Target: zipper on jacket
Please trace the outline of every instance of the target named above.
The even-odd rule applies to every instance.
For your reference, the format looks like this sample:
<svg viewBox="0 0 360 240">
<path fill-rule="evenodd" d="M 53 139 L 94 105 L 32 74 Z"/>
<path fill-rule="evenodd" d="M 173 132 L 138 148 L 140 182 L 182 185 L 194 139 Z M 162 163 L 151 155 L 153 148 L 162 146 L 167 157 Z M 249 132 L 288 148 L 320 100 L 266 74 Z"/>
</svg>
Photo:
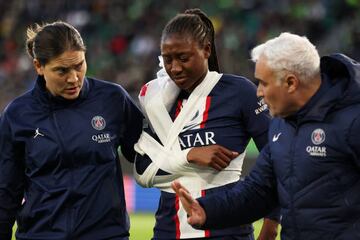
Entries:
<svg viewBox="0 0 360 240">
<path fill-rule="evenodd" d="M 63 141 L 60 134 L 61 130 L 57 121 L 56 114 L 56 110 L 51 110 L 51 119 L 54 126 L 55 132 L 56 137 L 59 144 L 62 157 L 64 158 L 68 155 Z M 71 227 L 72 221 L 72 207 L 68 204 L 67 203 L 65 210 L 66 208 L 66 239 L 72 239 L 72 225 Z M 71 171 L 69 171 L 70 176 L 70 180 L 68 185 L 67 187 L 71 192 L 74 180 L 73 182 L 73 175 Z"/>
</svg>

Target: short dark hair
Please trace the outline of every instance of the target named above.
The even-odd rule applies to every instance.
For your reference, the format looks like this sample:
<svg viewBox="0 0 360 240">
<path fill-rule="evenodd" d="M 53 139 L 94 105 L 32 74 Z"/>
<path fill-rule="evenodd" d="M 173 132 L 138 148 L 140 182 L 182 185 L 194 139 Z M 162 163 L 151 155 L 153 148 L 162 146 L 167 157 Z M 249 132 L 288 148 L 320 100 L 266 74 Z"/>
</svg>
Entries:
<svg viewBox="0 0 360 240">
<path fill-rule="evenodd" d="M 57 21 L 52 23 L 46 23 L 41 25 L 37 24 L 27 29 L 27 35 L 26 46 L 28 54 L 34 59 L 37 59 L 41 65 L 44 65 L 54 58 L 69 50 L 82 51 L 86 51 L 86 47 L 84 44 L 80 34 L 73 26 L 67 23 L 61 21 Z"/>
<path fill-rule="evenodd" d="M 215 41 L 215 34 L 214 27 L 211 21 L 205 13 L 199 9 L 187 9 L 184 13 L 178 14 L 172 19 L 166 25 L 162 32 L 161 42 L 163 42 L 168 35 L 176 33 L 177 34 L 186 34 L 190 36 L 199 43 L 199 47 L 203 47 L 206 42 L 209 41 L 211 45 L 211 54 L 209 58 L 209 71 L 220 71 L 216 52 Z"/>
</svg>

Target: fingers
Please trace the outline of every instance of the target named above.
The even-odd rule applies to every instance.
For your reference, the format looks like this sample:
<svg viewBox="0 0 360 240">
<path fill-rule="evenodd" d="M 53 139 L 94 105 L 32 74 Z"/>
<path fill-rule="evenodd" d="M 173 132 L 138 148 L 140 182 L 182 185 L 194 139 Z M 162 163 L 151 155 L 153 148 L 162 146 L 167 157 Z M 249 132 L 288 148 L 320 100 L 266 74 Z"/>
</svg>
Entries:
<svg viewBox="0 0 360 240">
<path fill-rule="evenodd" d="M 213 161 L 213 162 L 210 163 L 209 166 L 214 169 L 220 171 L 224 169 L 227 165 L 226 166 L 222 166 L 218 164 L 218 163 Z"/>
<path fill-rule="evenodd" d="M 211 167 L 215 169 L 220 171 L 227 167 L 234 158 L 234 156 L 236 156 L 239 154 L 236 152 L 231 151 L 224 147 L 220 146 L 217 147 L 219 147 L 217 152 L 215 152 L 212 162 L 210 164 Z"/>
<path fill-rule="evenodd" d="M 182 205 L 189 216 L 193 215 L 192 214 L 191 207 L 195 200 L 193 199 L 188 190 L 181 185 L 178 181 L 175 181 L 171 183 L 172 188 L 179 197 L 180 201 L 181 201 Z"/>
<path fill-rule="evenodd" d="M 197 200 L 193 198 L 190 194 L 183 189 L 180 189 L 180 191 L 181 195 L 179 195 L 180 201 L 188 216 L 187 222 L 191 225 L 200 226 L 204 223 L 205 219 L 205 215 L 204 211 Z"/>
<path fill-rule="evenodd" d="M 196 228 L 200 229 L 203 224 L 205 223 L 206 219 L 206 214 L 204 210 L 196 199 L 193 199 L 193 202 L 191 206 L 191 210 L 192 214 L 190 215 L 189 216 L 187 220 L 189 224 Z"/>
<path fill-rule="evenodd" d="M 217 159 L 216 163 L 222 167 L 223 168 L 227 167 L 230 163 L 232 159 L 232 158 L 220 151 L 221 152 L 217 152 L 216 155 Z"/>
<path fill-rule="evenodd" d="M 203 225 L 206 219 L 206 215 L 204 210 L 196 199 L 194 199 L 186 188 L 182 186 L 179 182 L 175 180 L 171 185 L 173 190 L 174 190 L 179 197 L 179 198 L 184 209 L 188 215 L 188 219 L 187 220 L 190 225 L 194 226 L 194 227 Z"/>
<path fill-rule="evenodd" d="M 233 159 L 239 155 L 239 153 L 230 150 L 222 146 L 215 144 L 216 145 L 212 145 L 201 147 L 195 147 L 191 149 L 187 155 L 187 160 L 191 163 L 193 163 L 202 166 L 206 166 L 211 167 L 219 171 L 222 170 L 228 166 Z"/>
<path fill-rule="evenodd" d="M 194 199 L 186 189 L 182 188 L 181 188 L 179 192 L 182 194 L 180 194 L 181 196 L 187 203 L 189 205 L 193 204 L 195 200 Z"/>
<path fill-rule="evenodd" d="M 234 158 L 235 158 L 240 155 L 238 152 L 232 151 L 233 157 Z"/>
<path fill-rule="evenodd" d="M 228 158 L 231 160 L 238 156 L 239 154 L 239 153 L 234 151 L 230 151 L 230 150 L 222 146 L 218 145 L 220 150 L 221 150 L 221 154 L 222 153 Z"/>
<path fill-rule="evenodd" d="M 187 193 L 189 194 L 189 192 L 186 188 L 181 185 L 179 181 L 176 180 L 172 182 L 171 185 L 172 189 L 178 194 L 180 195 L 181 194 L 180 190 L 182 190 Z"/>
<path fill-rule="evenodd" d="M 179 194 L 179 190 L 180 190 L 182 186 L 179 182 L 180 181 L 176 181 L 176 180 L 172 182 L 171 185 L 172 189 L 177 193 L 175 194 Z"/>
</svg>

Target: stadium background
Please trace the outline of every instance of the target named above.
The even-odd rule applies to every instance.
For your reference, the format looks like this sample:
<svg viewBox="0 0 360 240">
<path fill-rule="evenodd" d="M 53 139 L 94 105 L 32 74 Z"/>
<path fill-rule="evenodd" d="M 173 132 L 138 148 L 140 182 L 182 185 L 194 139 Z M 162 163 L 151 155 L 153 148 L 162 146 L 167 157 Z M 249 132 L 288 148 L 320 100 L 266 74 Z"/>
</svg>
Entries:
<svg viewBox="0 0 360 240">
<path fill-rule="evenodd" d="M 81 33 L 87 46 L 88 75 L 115 82 L 123 86 L 135 100 L 142 85 L 153 78 L 158 69 L 159 41 L 162 29 L 170 18 L 188 8 L 198 7 L 205 11 L 213 21 L 216 31 L 216 41 L 219 60 L 222 72 L 243 75 L 251 79 L 253 78 L 253 65 L 249 60 L 249 51 L 254 46 L 285 31 L 307 36 L 318 48 L 321 55 L 333 52 L 343 52 L 358 60 L 360 56 L 360 0 L 71 0 L 0 0 L 0 82 L 0 112 L 14 98 L 32 87 L 35 74 L 30 60 L 26 53 L 24 44 L 26 27 L 34 23 L 50 22 L 56 20 L 64 20 L 75 26 Z M 133 240 L 149 239 L 153 222 L 153 214 L 157 206 L 158 191 L 154 189 L 143 189 L 136 185 L 131 176 L 131 165 L 122 160 L 128 208 L 131 213 Z M 256 149 L 250 144 L 245 166 L 245 174 L 257 155 Z"/>
</svg>

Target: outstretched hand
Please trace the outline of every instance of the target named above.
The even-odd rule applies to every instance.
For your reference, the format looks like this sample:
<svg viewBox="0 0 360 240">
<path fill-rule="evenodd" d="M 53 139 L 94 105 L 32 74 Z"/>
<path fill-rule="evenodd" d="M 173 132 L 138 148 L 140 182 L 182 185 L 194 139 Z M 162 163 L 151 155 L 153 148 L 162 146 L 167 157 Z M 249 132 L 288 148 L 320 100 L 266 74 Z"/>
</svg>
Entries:
<svg viewBox="0 0 360 240">
<path fill-rule="evenodd" d="M 178 181 L 174 181 L 171 185 L 176 194 L 178 195 L 181 202 L 184 208 L 188 215 L 188 219 L 187 220 L 189 224 L 195 228 L 199 228 L 205 223 L 206 217 L 206 213 L 197 200 L 192 197 L 186 188 L 181 185 Z"/>
<path fill-rule="evenodd" d="M 225 168 L 229 165 L 231 161 L 239 155 L 239 153 L 237 152 L 232 151 L 220 145 L 214 144 L 216 145 L 211 145 L 199 147 L 195 147 L 190 150 L 187 156 L 188 162 L 196 164 L 200 166 L 207 166 L 215 169 L 219 171 L 224 169 Z"/>
</svg>

